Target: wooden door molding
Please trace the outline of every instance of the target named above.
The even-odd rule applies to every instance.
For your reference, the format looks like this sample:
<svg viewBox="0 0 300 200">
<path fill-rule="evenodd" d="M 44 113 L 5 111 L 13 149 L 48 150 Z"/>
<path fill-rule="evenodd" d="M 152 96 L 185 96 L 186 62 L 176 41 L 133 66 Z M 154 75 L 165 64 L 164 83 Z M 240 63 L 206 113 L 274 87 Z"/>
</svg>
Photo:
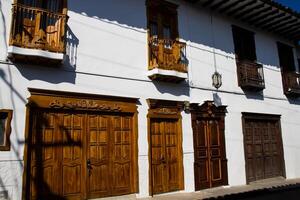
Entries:
<svg viewBox="0 0 300 200">
<path fill-rule="evenodd" d="M 80 93 L 75 93 L 69 92 L 48 90 L 36 89 L 28 88 L 31 95 L 28 99 L 28 103 L 27 106 L 32 107 L 45 108 L 52 109 L 73 110 L 77 111 L 81 110 L 86 111 L 109 112 L 133 113 L 137 112 L 137 108 L 136 103 L 137 105 L 138 98 L 129 98 L 110 96 L 99 95 L 95 95 Z"/>
<path fill-rule="evenodd" d="M 195 174 L 195 190 L 198 190 L 213 187 L 224 185 L 228 185 L 227 160 L 226 156 L 225 139 L 225 126 L 224 122 L 226 113 L 226 106 L 222 106 L 216 107 L 212 101 L 206 101 L 200 106 L 197 104 L 191 104 L 192 123 L 193 131 L 195 164 L 194 162 Z M 203 180 L 204 175 L 207 179 Z"/>
<path fill-rule="evenodd" d="M 137 140 L 138 136 L 137 117 L 138 119 L 137 104 L 138 98 L 130 98 L 96 95 L 77 93 L 58 91 L 35 89 L 28 89 L 31 95 L 28 99 L 26 111 L 25 143 L 24 162 L 23 182 L 22 199 L 28 199 L 29 195 L 30 181 L 29 183 L 30 175 L 30 165 L 31 161 L 30 158 L 31 148 L 29 144 L 32 138 L 33 118 L 37 111 L 41 110 L 41 112 L 62 113 L 85 113 L 86 124 L 89 116 L 97 115 L 102 116 L 119 116 L 130 116 L 130 130 L 132 134 L 129 138 L 131 139 L 131 147 L 130 151 L 131 155 L 131 173 L 132 175 L 130 184 L 131 186 L 130 193 L 135 193 L 139 191 L 138 186 L 138 142 Z M 83 125 L 85 132 L 89 131 L 87 125 Z M 87 154 L 83 152 L 85 158 Z M 110 131 L 114 131 L 112 127 Z M 121 194 L 123 191 L 119 191 Z"/>
<path fill-rule="evenodd" d="M 160 131 L 165 132 L 165 127 L 169 126 L 163 123 L 168 123 L 170 124 L 174 123 L 177 130 L 177 142 L 176 140 L 177 148 L 177 171 L 178 179 L 176 184 L 179 186 L 175 189 L 171 186 L 164 187 L 167 193 L 168 188 L 170 191 L 183 190 L 184 188 L 183 165 L 182 137 L 182 124 L 181 120 L 182 118 L 180 113 L 183 109 L 183 102 L 172 101 L 152 99 L 148 99 L 147 102 L 149 106 L 147 118 L 148 120 L 148 145 L 149 149 L 148 153 L 149 165 L 149 190 L 151 197 L 155 193 L 153 189 L 153 183 L 152 160 L 152 151 L 151 126 L 153 122 L 158 121 L 162 123 L 160 126 Z M 172 158 L 164 158 L 167 160 Z"/>
<path fill-rule="evenodd" d="M 194 103 L 190 105 L 192 116 L 192 120 L 194 120 L 198 117 L 202 117 L 205 118 L 205 117 L 209 118 L 213 117 L 220 118 L 225 118 L 225 116 L 227 112 L 227 106 L 216 106 L 213 101 L 205 101 L 200 107 L 198 104 L 194 104 Z"/>
<path fill-rule="evenodd" d="M 281 119 L 281 115 L 271 114 L 260 113 L 256 113 L 242 112 L 242 124 L 243 128 L 244 146 L 245 163 L 246 179 L 247 184 L 252 183 L 250 182 L 255 181 L 252 176 L 252 179 L 248 170 L 251 166 L 248 162 L 249 157 L 247 151 L 247 136 L 248 138 L 247 131 L 247 122 L 266 123 L 274 123 L 272 124 L 275 126 L 270 128 L 275 130 L 276 131 L 269 131 L 271 132 L 275 132 L 276 144 L 276 150 L 278 150 L 279 155 L 279 162 L 281 163 L 277 163 L 281 168 L 282 169 L 278 169 L 281 174 L 278 176 L 283 176 L 285 179 L 286 177 L 285 162 L 284 158 L 284 154 L 282 138 L 281 124 L 280 119 Z M 262 159 L 265 159 L 265 150 L 261 150 L 263 151 Z M 261 139 L 261 143 L 269 142 L 264 140 L 266 139 Z M 268 125 L 268 129 L 273 125 Z M 269 135 L 268 138 L 271 138 L 274 137 Z M 271 158 L 272 156 L 272 152 L 268 152 L 266 153 L 271 153 Z M 266 173 L 265 169 L 262 173 Z M 275 174 L 279 174 L 276 171 Z M 264 163 L 264 168 L 266 167 Z M 253 134 L 252 137 L 254 137 Z M 252 172 L 255 173 L 255 171 Z M 272 176 L 272 171 L 271 174 Z"/>
</svg>

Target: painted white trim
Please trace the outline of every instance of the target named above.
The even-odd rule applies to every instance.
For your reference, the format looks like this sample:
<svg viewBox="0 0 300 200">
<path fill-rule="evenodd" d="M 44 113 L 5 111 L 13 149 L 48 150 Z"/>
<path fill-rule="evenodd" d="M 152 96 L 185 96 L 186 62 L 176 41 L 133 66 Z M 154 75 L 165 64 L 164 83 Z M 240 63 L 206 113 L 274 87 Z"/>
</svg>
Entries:
<svg viewBox="0 0 300 200">
<path fill-rule="evenodd" d="M 10 57 L 14 54 L 30 56 L 34 56 L 46 58 L 57 60 L 63 60 L 64 56 L 64 54 L 62 53 L 55 53 L 47 51 L 36 49 L 30 49 L 13 46 L 9 46 L 7 52 L 8 50 L 8 56 Z"/>
<path fill-rule="evenodd" d="M 167 70 L 155 68 L 155 69 L 150 70 L 147 72 L 148 76 L 148 77 L 152 76 L 156 74 L 168 76 L 172 76 L 181 78 L 186 79 L 188 78 L 188 74 L 186 73 L 179 72 L 174 70 Z"/>
</svg>

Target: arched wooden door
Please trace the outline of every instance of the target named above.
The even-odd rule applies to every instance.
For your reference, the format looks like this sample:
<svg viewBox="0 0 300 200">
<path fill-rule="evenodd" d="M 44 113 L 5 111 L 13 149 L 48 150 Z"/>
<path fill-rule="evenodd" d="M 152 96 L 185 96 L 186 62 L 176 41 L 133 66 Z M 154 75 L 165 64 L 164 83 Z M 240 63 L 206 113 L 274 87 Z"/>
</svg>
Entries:
<svg viewBox="0 0 300 200">
<path fill-rule="evenodd" d="M 192 105 L 192 125 L 193 129 L 194 149 L 194 156 L 195 190 L 198 190 L 215 187 L 223 185 L 227 185 L 227 163 L 225 147 L 224 122 L 226 107 L 222 106 L 217 108 L 213 103 L 208 101 L 201 106 L 196 105 Z"/>
</svg>

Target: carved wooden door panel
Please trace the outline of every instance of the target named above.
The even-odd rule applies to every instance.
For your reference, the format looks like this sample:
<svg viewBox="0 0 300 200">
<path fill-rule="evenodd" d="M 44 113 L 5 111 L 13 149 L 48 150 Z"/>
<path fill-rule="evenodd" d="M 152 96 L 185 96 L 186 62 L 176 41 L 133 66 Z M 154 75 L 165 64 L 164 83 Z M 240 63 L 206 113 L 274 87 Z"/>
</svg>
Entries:
<svg viewBox="0 0 300 200">
<path fill-rule="evenodd" d="M 118 116 L 112 116 L 111 121 L 111 126 L 112 130 L 111 135 L 112 136 L 111 141 L 111 164 L 112 194 L 114 195 L 129 194 L 131 191 L 131 186 L 133 174 L 132 167 L 132 126 L 132 116 L 120 115 Z"/>
<path fill-rule="evenodd" d="M 178 119 L 151 119 L 150 132 L 151 136 L 151 158 L 152 190 L 153 194 L 157 194 L 166 192 L 175 191 L 180 189 L 181 180 L 180 175 L 180 170 L 182 170 L 180 166 L 180 160 L 179 148 L 180 148 L 178 131 Z"/>
<path fill-rule="evenodd" d="M 284 171 L 281 136 L 279 121 L 268 120 L 244 119 L 244 139 L 245 151 L 247 182 L 250 182 L 263 179 L 270 178 L 278 176 L 284 176 Z"/>
<path fill-rule="evenodd" d="M 60 189 L 58 185 L 61 175 L 58 170 L 59 166 L 59 160 L 57 150 L 58 149 L 50 144 L 59 143 L 59 141 L 57 131 L 59 129 L 58 124 L 58 115 L 54 113 L 47 112 L 47 113 L 36 111 L 33 121 L 35 128 L 32 130 L 33 132 L 31 140 L 31 148 L 32 148 L 30 156 L 31 163 L 30 170 L 30 199 L 51 199 L 51 196 L 59 194 Z"/>
<path fill-rule="evenodd" d="M 30 195 L 30 199 L 55 199 L 63 197 L 70 199 L 82 199 L 84 195 L 84 180 L 83 176 L 84 172 L 84 158 L 82 150 L 83 144 L 84 116 L 79 114 L 70 114 L 54 113 L 40 110 L 36 112 L 33 118 L 33 130 L 31 144 Z"/>
<path fill-rule="evenodd" d="M 87 183 L 88 193 L 89 198 L 94 198 L 102 196 L 106 196 L 110 195 L 110 191 L 111 189 L 109 185 L 110 180 L 111 176 L 109 173 L 109 160 L 110 156 L 109 154 L 110 150 L 109 143 L 109 120 L 110 120 L 109 116 L 101 115 L 102 116 L 96 115 L 90 115 L 86 118 L 88 118 L 87 123 L 88 128 L 87 135 L 87 177 L 88 175 Z"/>
<path fill-rule="evenodd" d="M 85 114 L 79 113 L 64 113 L 60 114 L 61 124 L 59 134 L 61 135 L 59 136 L 61 143 L 57 147 L 59 157 L 61 156 L 60 160 L 61 164 L 60 169 L 61 173 L 61 180 L 57 183 L 61 189 L 60 193 L 64 198 L 69 199 L 83 199 L 85 195 L 85 169 L 86 171 L 85 158 Z"/>
<path fill-rule="evenodd" d="M 76 112 L 72 113 L 65 113 L 41 111 L 35 114 L 33 118 L 34 121 L 31 148 L 31 158 L 30 199 L 57 199 L 61 198 L 74 199 L 97 198 L 101 197 L 128 194 L 132 192 L 133 172 L 132 161 L 133 135 L 133 119 L 132 115 L 118 114 L 120 115 L 96 114 L 89 114 Z"/>
<path fill-rule="evenodd" d="M 131 183 L 133 174 L 132 167 L 132 116 L 122 115 L 88 115 L 88 129 L 87 160 L 87 179 L 88 197 L 93 198 L 126 194 L 131 193 Z"/>
<path fill-rule="evenodd" d="M 224 130 L 220 126 L 220 121 L 217 119 L 211 118 L 209 119 L 198 119 L 193 122 L 194 144 L 194 151 L 195 161 L 194 165 L 195 177 L 195 189 L 197 190 L 219 186 L 227 184 L 227 169 L 226 162 L 225 147 Z"/>
</svg>

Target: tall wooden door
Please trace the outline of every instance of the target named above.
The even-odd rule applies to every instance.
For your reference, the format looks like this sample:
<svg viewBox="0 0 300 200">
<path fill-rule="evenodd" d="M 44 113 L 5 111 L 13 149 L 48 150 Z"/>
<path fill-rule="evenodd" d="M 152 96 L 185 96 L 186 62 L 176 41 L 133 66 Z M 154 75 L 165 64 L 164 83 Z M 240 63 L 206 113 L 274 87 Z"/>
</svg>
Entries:
<svg viewBox="0 0 300 200">
<path fill-rule="evenodd" d="M 182 181 L 182 154 L 180 141 L 180 137 L 178 128 L 178 119 L 151 119 L 150 124 L 150 133 L 151 163 L 151 170 L 152 178 L 151 176 L 152 192 L 154 194 L 156 194 L 174 191 L 181 189 Z"/>
<path fill-rule="evenodd" d="M 227 171 L 226 162 L 224 132 L 221 128 L 219 119 L 209 118 L 203 119 L 199 118 L 193 122 L 194 148 L 195 164 L 194 162 L 195 182 L 195 189 L 197 190 L 219 186 L 227 184 Z"/>
<path fill-rule="evenodd" d="M 265 115 L 245 114 L 243 115 L 244 137 L 245 154 L 246 164 L 246 169 L 247 181 L 248 183 L 253 181 L 280 176 L 284 176 L 284 163 L 282 142 L 281 138 L 280 123 L 280 118 L 275 116 Z"/>
<path fill-rule="evenodd" d="M 78 112 L 54 112 L 41 109 L 34 111 L 32 129 L 32 136 L 30 146 L 30 174 L 29 179 L 30 195 L 30 199 L 66 199 L 77 200 L 129 194 L 133 191 L 135 169 L 133 168 L 135 155 L 134 153 L 133 114 L 110 114 Z"/>
<path fill-rule="evenodd" d="M 84 116 L 81 114 L 67 114 L 40 110 L 36 110 L 33 119 L 32 137 L 30 146 L 31 150 L 30 158 L 31 160 L 30 175 L 30 199 L 61 199 L 61 197 L 72 199 L 84 199 L 84 181 L 85 167 L 83 147 L 84 137 Z"/>
<path fill-rule="evenodd" d="M 131 191 L 131 187 L 133 174 L 132 163 L 132 122 L 132 116 L 128 115 L 90 115 L 88 118 L 88 131 L 87 156 L 88 184 L 88 198 L 94 198 L 106 196 L 114 196 L 124 194 L 129 194 Z"/>
<path fill-rule="evenodd" d="M 211 101 L 207 101 L 200 106 L 197 104 L 191 104 L 192 124 L 193 131 L 194 149 L 194 166 L 195 190 L 199 190 L 209 188 L 220 186 L 228 184 L 227 165 L 226 153 L 225 144 L 225 135 L 224 131 L 225 127 L 224 122 L 226 110 L 226 106 L 217 106 Z"/>
</svg>

